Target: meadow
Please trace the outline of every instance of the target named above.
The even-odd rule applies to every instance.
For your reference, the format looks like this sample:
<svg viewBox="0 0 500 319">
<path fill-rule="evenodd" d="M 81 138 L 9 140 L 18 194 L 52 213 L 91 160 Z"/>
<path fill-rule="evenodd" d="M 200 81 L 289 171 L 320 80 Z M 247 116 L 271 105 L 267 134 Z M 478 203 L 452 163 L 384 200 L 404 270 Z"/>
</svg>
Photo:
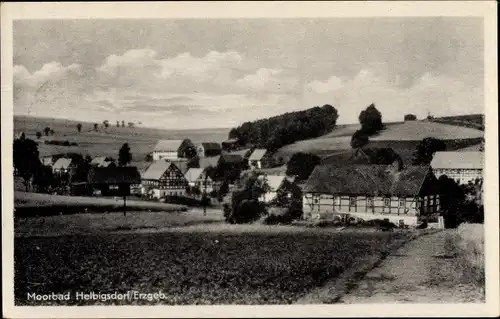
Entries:
<svg viewBox="0 0 500 319">
<path fill-rule="evenodd" d="M 320 229 L 296 231 L 285 227 L 285 231 L 277 232 L 258 231 L 254 232 L 203 231 L 121 234 L 74 236 L 15 238 L 15 305 L 57 305 L 58 301 L 27 301 L 27 293 L 61 293 L 81 291 L 102 293 L 125 292 L 135 290 L 144 293 L 162 292 L 167 298 L 160 300 L 85 301 L 72 299 L 69 305 L 160 304 L 171 305 L 206 304 L 290 304 L 313 289 L 338 276 L 360 258 L 385 252 L 389 243 L 409 237 L 406 232 L 378 233 L 334 232 Z"/>
</svg>

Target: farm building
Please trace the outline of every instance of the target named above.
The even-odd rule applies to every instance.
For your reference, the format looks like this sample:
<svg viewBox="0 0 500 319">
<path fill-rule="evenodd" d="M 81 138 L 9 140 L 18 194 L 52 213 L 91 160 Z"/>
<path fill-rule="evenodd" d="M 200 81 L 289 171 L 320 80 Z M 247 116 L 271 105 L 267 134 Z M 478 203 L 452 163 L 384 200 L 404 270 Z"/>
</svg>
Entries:
<svg viewBox="0 0 500 319">
<path fill-rule="evenodd" d="M 206 190 L 207 193 L 209 193 L 213 190 L 212 179 L 208 176 L 206 174 L 204 169 L 202 168 L 191 168 L 186 172 L 185 177 L 189 186 L 193 187 L 197 187 L 203 192 Z"/>
<path fill-rule="evenodd" d="M 292 187 L 298 187 L 294 185 L 293 179 L 288 178 L 283 175 L 261 175 L 264 180 L 266 181 L 268 186 L 269 186 L 270 190 L 261 196 L 260 200 L 266 203 L 269 203 L 275 199 L 280 194 L 288 197 L 292 196 L 293 191 Z"/>
<path fill-rule="evenodd" d="M 74 162 L 73 160 L 69 158 L 61 157 L 53 164 L 52 169 L 54 173 L 55 174 L 59 174 L 59 175 L 67 173 L 69 173 L 74 166 Z"/>
<path fill-rule="evenodd" d="M 188 159 L 182 158 L 178 158 L 180 159 L 172 160 L 167 160 L 165 161 L 173 163 L 184 175 L 186 173 L 189 168 L 188 167 Z"/>
<path fill-rule="evenodd" d="M 130 195 L 130 189 L 131 185 L 141 184 L 141 177 L 139 172 L 136 167 L 121 167 L 111 166 L 109 167 L 94 167 L 89 171 L 88 178 L 89 184 L 95 189 L 100 189 L 103 196 L 125 196 Z"/>
<path fill-rule="evenodd" d="M 54 163 L 54 159 L 53 156 L 45 156 L 41 158 L 41 161 L 42 165 L 51 167 L 51 165 L 52 167 Z"/>
<path fill-rule="evenodd" d="M 303 210 L 305 219 L 317 217 L 326 213 L 342 216 L 349 216 L 365 220 L 380 219 L 387 219 L 397 224 L 416 225 L 421 216 L 436 214 L 439 210 L 439 197 L 437 187 L 437 181 L 429 166 L 409 166 L 403 169 L 396 165 L 355 165 L 338 167 L 334 165 L 320 165 L 315 168 L 304 187 L 303 192 Z"/>
<path fill-rule="evenodd" d="M 259 169 L 264 168 L 269 166 L 269 158 L 268 154 L 269 155 L 266 149 L 255 149 L 252 153 L 248 158 L 248 166 L 252 169 Z"/>
<path fill-rule="evenodd" d="M 90 163 L 91 166 L 98 167 L 105 167 L 116 166 L 116 165 L 111 157 L 98 156 L 94 158 L 93 158 L 91 162 Z"/>
<path fill-rule="evenodd" d="M 188 139 L 183 140 L 159 140 L 155 146 L 153 150 L 153 161 L 165 159 L 170 159 L 174 160 L 180 158 L 186 157 L 185 150 L 188 148 L 196 149 L 192 142 Z"/>
<path fill-rule="evenodd" d="M 467 184 L 483 177 L 484 156 L 484 152 L 436 152 L 430 164 L 435 175 L 438 178 L 443 175 L 453 179 L 459 184 Z"/>
<path fill-rule="evenodd" d="M 161 198 L 165 196 L 185 196 L 188 183 L 183 173 L 174 163 L 167 161 L 156 161 L 149 166 L 142 176 L 142 181 L 143 193 L 152 195 L 155 198 Z"/>
<path fill-rule="evenodd" d="M 238 147 L 239 142 L 238 139 L 229 139 L 227 140 L 222 142 L 221 145 L 223 150 L 228 151 L 236 150 Z"/>
<path fill-rule="evenodd" d="M 215 142 L 203 142 L 198 145 L 197 149 L 197 153 L 200 158 L 209 157 L 214 156 L 221 155 L 221 153 L 222 149 L 220 144 Z"/>
</svg>

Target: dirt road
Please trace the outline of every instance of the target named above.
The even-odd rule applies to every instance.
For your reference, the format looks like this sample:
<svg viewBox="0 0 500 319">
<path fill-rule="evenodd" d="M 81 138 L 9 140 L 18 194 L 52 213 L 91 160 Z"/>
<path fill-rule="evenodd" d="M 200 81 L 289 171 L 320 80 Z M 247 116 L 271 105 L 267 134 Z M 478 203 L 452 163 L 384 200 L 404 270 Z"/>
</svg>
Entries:
<svg viewBox="0 0 500 319">
<path fill-rule="evenodd" d="M 463 272 L 458 267 L 457 257 L 453 251 L 453 245 L 450 239 L 454 234 L 454 230 L 446 230 L 440 232 L 424 236 L 410 242 L 387 257 L 379 266 L 372 270 L 357 283 L 350 292 L 340 298 L 339 303 L 461 303 L 484 302 L 484 289 L 478 287 L 463 278 Z"/>
</svg>

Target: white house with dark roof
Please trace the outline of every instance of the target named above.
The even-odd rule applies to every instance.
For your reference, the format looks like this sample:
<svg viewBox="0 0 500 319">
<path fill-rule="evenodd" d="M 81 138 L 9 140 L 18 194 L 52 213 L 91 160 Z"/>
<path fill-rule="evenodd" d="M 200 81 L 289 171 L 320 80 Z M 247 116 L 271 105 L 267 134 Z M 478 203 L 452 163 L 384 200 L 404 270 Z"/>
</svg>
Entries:
<svg viewBox="0 0 500 319">
<path fill-rule="evenodd" d="M 188 183 L 180 169 L 172 162 L 159 160 L 152 163 L 144 172 L 141 177 L 143 193 L 148 194 L 155 198 L 161 198 L 165 196 L 185 196 Z"/>
<path fill-rule="evenodd" d="M 73 159 L 61 157 L 63 158 L 59 158 L 52 166 L 52 169 L 55 175 L 56 174 L 62 174 L 69 173 L 73 166 L 72 165 L 72 160 Z"/>
<path fill-rule="evenodd" d="M 153 161 L 162 160 L 174 160 L 185 157 L 185 153 L 184 155 L 182 151 L 189 147 L 193 149 L 193 152 L 196 152 L 195 147 L 192 142 L 188 139 L 178 139 L 174 140 L 159 140 L 155 146 L 152 153 Z"/>
<path fill-rule="evenodd" d="M 458 151 L 456 152 L 436 152 L 430 164 L 435 175 L 438 178 L 443 175 L 455 180 L 459 184 L 467 184 L 483 177 L 484 157 L 484 152 L 462 152 Z"/>
</svg>

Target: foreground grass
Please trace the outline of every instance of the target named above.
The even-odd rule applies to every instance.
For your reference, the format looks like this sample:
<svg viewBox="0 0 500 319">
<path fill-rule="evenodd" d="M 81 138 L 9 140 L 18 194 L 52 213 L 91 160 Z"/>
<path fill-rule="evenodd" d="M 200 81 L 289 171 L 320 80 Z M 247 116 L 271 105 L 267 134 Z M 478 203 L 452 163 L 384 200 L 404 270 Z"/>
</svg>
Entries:
<svg viewBox="0 0 500 319">
<path fill-rule="evenodd" d="M 273 233 L 264 231 L 248 232 L 177 232 L 141 234 L 118 234 L 37 238 L 15 238 L 15 299 L 17 305 L 50 305 L 58 302 L 27 301 L 27 293 L 56 293 L 71 292 L 73 297 L 77 291 L 107 293 L 136 290 L 142 293 L 163 292 L 168 298 L 161 300 L 132 300 L 99 302 L 70 300 L 69 304 L 158 304 L 288 304 L 297 300 L 311 289 L 322 285 L 329 280 L 335 278 L 360 258 L 373 254 L 380 254 L 393 240 L 407 237 L 408 233 L 347 233 L 318 230 L 295 231 L 291 228 L 286 231 Z"/>
</svg>

